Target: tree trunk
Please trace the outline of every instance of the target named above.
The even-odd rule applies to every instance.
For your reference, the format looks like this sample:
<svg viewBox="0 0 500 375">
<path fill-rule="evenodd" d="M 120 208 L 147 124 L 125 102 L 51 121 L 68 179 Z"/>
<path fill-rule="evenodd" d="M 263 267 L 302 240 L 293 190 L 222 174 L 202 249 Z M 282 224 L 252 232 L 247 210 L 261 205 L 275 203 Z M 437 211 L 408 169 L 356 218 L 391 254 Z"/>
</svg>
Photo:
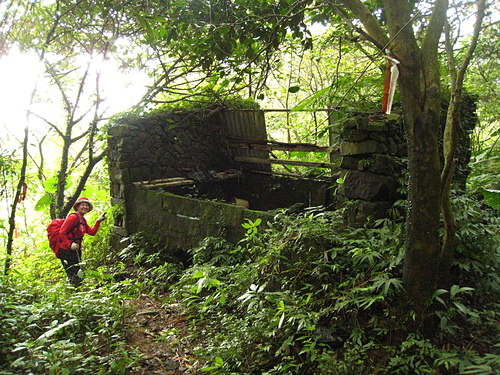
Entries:
<svg viewBox="0 0 500 375">
<path fill-rule="evenodd" d="M 425 106 L 414 120 L 407 123 L 408 135 L 408 155 L 409 187 L 406 246 L 403 275 L 403 282 L 407 295 L 412 303 L 412 307 L 420 315 L 424 312 L 425 306 L 436 289 L 440 245 L 439 234 L 441 189 L 438 133 L 439 113 L 435 108 Z M 417 107 L 417 103 L 406 102 L 406 106 Z M 440 96 L 433 99 L 440 104 Z"/>
<path fill-rule="evenodd" d="M 457 228 L 451 202 L 451 190 L 455 167 L 455 157 L 461 125 L 461 109 L 463 98 L 463 84 L 466 71 L 469 65 L 476 47 L 482 28 L 482 23 L 486 13 L 486 9 L 487 5 L 485 0 L 481 0 L 477 2 L 476 19 L 472 36 L 468 44 L 468 48 L 462 62 L 458 70 L 453 49 L 450 24 L 446 29 L 446 43 L 445 43 L 451 80 L 451 96 L 449 104 L 443 138 L 443 149 L 444 163 L 441 175 L 442 184 L 443 188 L 442 193 L 442 209 L 444 228 L 443 242 L 439 259 L 439 280 L 438 287 L 446 289 L 450 288 L 452 284 L 451 273 L 450 275 L 453 256 L 455 251 L 456 235 Z"/>
<path fill-rule="evenodd" d="M 405 1 L 385 0 L 390 35 L 393 40 L 393 51 L 400 61 L 400 88 L 408 138 L 408 158 L 409 186 L 406 247 L 403 274 L 403 284 L 413 310 L 417 313 L 417 323 L 424 320 L 425 308 L 436 289 L 440 246 L 439 230 L 441 199 L 441 170 L 439 152 L 439 132 L 441 101 L 439 64 L 438 55 L 438 43 L 445 23 L 448 4 L 447 0 L 439 0 L 435 2 L 433 11 L 424 37 L 419 49 L 412 27 L 407 25 L 411 18 L 411 10 Z"/>
<path fill-rule="evenodd" d="M 23 150 L 23 159 L 21 169 L 20 178 L 12 206 L 11 214 L 9 220 L 9 228 L 7 246 L 7 257 L 4 269 L 5 275 L 9 272 L 13 247 L 13 243 L 15 227 L 15 218 L 17 211 L 17 207 L 22 187 L 25 182 L 27 169 L 29 140 L 29 120 L 31 113 L 32 103 L 33 105 L 37 90 L 38 78 L 31 93 L 28 109 L 26 112 L 26 126 L 24 131 Z M 53 36 L 60 19 L 60 15 L 57 15 L 54 20 L 52 26 L 47 34 L 43 47 L 40 52 L 39 59 L 40 64 L 43 60 L 47 49 Z M 55 5 L 58 9 L 59 4 Z"/>
<path fill-rule="evenodd" d="M 440 248 L 439 231 L 441 194 L 439 146 L 439 131 L 441 98 L 438 81 L 430 79 L 437 71 L 430 72 L 437 64 L 437 60 L 433 65 L 420 54 L 411 59 L 402 59 L 400 66 L 400 85 L 408 142 L 408 161 L 409 183 L 406 246 L 403 275 L 403 282 L 407 296 L 411 302 L 411 308 L 415 310 L 420 317 L 423 313 L 426 305 L 436 288 L 438 268 L 438 260 Z M 401 55 L 408 55 L 408 52 L 401 51 Z"/>
<path fill-rule="evenodd" d="M 67 130 L 64 139 L 63 146 L 61 154 L 61 160 L 58 175 L 56 195 L 55 210 L 57 218 L 64 218 L 65 216 L 63 209 L 65 202 L 65 190 L 67 179 L 67 175 L 69 160 L 70 136 L 71 132 Z"/>
<path fill-rule="evenodd" d="M 11 212 L 9 219 L 9 228 L 6 249 L 6 258 L 4 266 L 4 273 L 6 276 L 9 272 L 12 261 L 13 243 L 14 237 L 14 233 L 16 228 L 16 224 L 15 220 L 17 211 L 17 207 L 21 193 L 22 187 L 25 182 L 27 166 L 28 156 L 29 127 L 27 125 L 24 130 L 23 151 L 23 157 L 21 169 L 19 182 L 16 191 L 13 202 Z M 26 116 L 29 117 L 29 114 Z"/>
<path fill-rule="evenodd" d="M 418 322 L 424 319 L 425 307 L 436 288 L 440 247 L 439 230 L 441 199 L 441 190 L 439 148 L 439 118 L 441 101 L 438 56 L 438 45 L 445 22 L 448 0 L 435 0 L 432 12 L 425 34 L 419 47 L 413 29 L 413 10 L 409 2 L 398 0 L 383 0 L 389 37 L 362 1 L 356 0 L 342 0 L 343 4 L 352 11 L 363 24 L 367 32 L 378 46 L 383 46 L 399 61 L 400 77 L 399 82 L 408 140 L 409 200 L 407 219 L 407 230 L 406 247 L 403 276 L 403 284 L 412 309 L 417 313 Z"/>
</svg>

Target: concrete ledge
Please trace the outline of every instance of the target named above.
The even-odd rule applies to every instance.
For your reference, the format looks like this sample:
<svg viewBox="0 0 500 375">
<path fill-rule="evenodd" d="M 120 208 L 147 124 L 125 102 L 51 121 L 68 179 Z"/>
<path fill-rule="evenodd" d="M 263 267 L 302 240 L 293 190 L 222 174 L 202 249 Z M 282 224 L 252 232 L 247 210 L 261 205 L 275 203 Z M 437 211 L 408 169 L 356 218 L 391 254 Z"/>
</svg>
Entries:
<svg viewBox="0 0 500 375">
<path fill-rule="evenodd" d="M 131 233 L 143 232 L 158 240 L 165 249 L 180 249 L 187 250 L 196 246 L 205 238 L 212 236 L 223 237 L 227 240 L 236 244 L 245 235 L 245 230 L 241 225 L 248 219 L 254 221 L 258 218 L 262 219 L 264 223 L 271 218 L 271 214 L 261 211 L 256 211 L 230 204 L 181 196 L 166 192 L 157 191 L 139 187 L 133 187 L 130 192 L 132 204 L 128 203 L 126 223 Z"/>
</svg>

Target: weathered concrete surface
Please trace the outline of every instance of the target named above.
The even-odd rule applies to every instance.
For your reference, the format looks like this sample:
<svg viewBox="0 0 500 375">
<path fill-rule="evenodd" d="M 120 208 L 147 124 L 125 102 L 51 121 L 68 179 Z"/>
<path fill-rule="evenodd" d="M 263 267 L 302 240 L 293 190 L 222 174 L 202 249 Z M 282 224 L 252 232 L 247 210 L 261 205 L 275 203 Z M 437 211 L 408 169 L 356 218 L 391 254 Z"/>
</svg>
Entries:
<svg viewBox="0 0 500 375">
<path fill-rule="evenodd" d="M 165 246 L 187 250 L 208 236 L 220 236 L 237 243 L 245 231 L 241 226 L 245 218 L 267 217 L 265 211 L 283 208 L 321 206 L 338 208 L 346 204 L 346 219 L 351 223 L 364 223 L 368 217 L 381 217 L 397 198 L 397 179 L 400 174 L 405 150 L 405 142 L 401 130 L 401 116 L 391 115 L 357 113 L 345 119 L 340 133 L 342 158 L 341 165 L 344 181 L 339 189 L 332 189 L 333 181 L 319 181 L 271 175 L 267 169 L 255 173 L 234 162 L 233 148 L 228 147 L 229 128 L 243 132 L 242 137 L 256 124 L 246 121 L 243 126 L 229 127 L 218 110 L 209 115 L 193 112 L 174 111 L 169 113 L 154 113 L 148 116 L 123 119 L 109 129 L 109 167 L 112 202 L 124 206 L 123 212 L 115 218 L 118 237 L 124 237 L 139 232 L 144 232 L 161 239 Z M 159 190 L 148 190 L 134 186 L 135 182 L 181 177 L 194 180 L 194 184 Z M 210 174 L 232 170 L 238 178 L 218 179 L 211 178 Z M 231 202 L 236 198 L 248 200 L 250 210 L 223 202 Z"/>
<path fill-rule="evenodd" d="M 137 187 L 132 187 L 130 191 L 130 201 L 126 201 L 127 211 L 127 228 L 132 233 L 142 232 L 158 240 L 165 249 L 181 249 L 186 250 L 197 246 L 204 238 L 213 236 L 222 237 L 235 244 L 244 236 L 245 230 L 241 224 L 245 223 L 247 218 L 254 222 L 259 217 L 265 222 L 272 217 L 269 213 L 252 210 L 230 204 L 180 196 L 171 193 L 158 191 Z"/>
</svg>

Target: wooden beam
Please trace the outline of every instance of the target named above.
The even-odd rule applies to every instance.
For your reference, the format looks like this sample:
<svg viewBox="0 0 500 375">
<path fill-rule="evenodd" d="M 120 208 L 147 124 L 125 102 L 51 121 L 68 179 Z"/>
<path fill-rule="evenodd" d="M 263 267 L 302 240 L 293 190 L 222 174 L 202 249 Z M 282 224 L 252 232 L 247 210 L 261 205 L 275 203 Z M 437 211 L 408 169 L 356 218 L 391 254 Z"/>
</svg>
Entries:
<svg viewBox="0 0 500 375">
<path fill-rule="evenodd" d="M 331 152 L 335 153 L 339 151 L 339 147 L 319 146 L 308 143 L 287 143 L 274 141 L 260 140 L 254 139 L 232 138 L 233 140 L 229 142 L 230 147 L 239 148 L 251 149 L 272 150 L 295 151 L 316 152 Z"/>
<path fill-rule="evenodd" d="M 268 171 L 250 170 L 251 173 L 267 175 L 276 176 L 281 176 L 293 178 L 303 180 L 326 181 L 330 181 L 331 180 L 327 177 L 320 177 L 315 175 L 307 174 L 290 173 L 273 171 L 269 172 Z"/>
<path fill-rule="evenodd" d="M 175 178 L 159 179 L 147 181 L 135 182 L 134 181 L 133 185 L 140 186 L 149 188 L 153 187 L 155 188 L 162 187 L 171 187 L 175 186 L 192 185 L 196 181 L 187 179 L 183 177 L 173 177 Z"/>
<path fill-rule="evenodd" d="M 334 112 L 339 111 L 339 108 L 335 107 L 336 108 L 327 108 L 305 109 L 286 109 L 282 108 L 256 109 L 224 109 L 224 111 L 229 112 L 312 112 L 310 113 L 319 112 Z"/>
<path fill-rule="evenodd" d="M 162 183 L 150 184 L 144 185 L 142 186 L 149 187 L 156 187 L 154 188 L 163 187 L 167 187 L 180 186 L 196 184 L 194 180 L 180 180 L 178 181 L 166 182 Z"/>
<path fill-rule="evenodd" d="M 278 164 L 285 165 L 306 166 L 322 168 L 337 168 L 337 165 L 331 163 L 323 162 L 313 162 L 296 160 L 282 159 L 266 159 L 262 158 L 248 157 L 236 156 L 234 161 L 263 164 Z"/>
<path fill-rule="evenodd" d="M 167 178 L 150 180 L 145 181 L 133 182 L 134 185 L 140 185 L 151 184 L 167 182 L 183 180 L 185 180 L 185 177 L 175 177 L 171 178 Z"/>
</svg>

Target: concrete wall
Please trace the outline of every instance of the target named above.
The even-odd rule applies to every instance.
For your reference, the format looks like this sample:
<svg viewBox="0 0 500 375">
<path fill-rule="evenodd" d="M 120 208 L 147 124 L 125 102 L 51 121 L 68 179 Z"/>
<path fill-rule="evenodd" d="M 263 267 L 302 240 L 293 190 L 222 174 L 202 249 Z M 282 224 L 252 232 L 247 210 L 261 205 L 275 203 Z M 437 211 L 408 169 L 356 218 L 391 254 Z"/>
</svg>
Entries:
<svg viewBox="0 0 500 375">
<path fill-rule="evenodd" d="M 339 190 L 333 188 L 335 179 L 323 181 L 285 177 L 270 174 L 267 166 L 255 173 L 246 169 L 254 166 L 234 162 L 234 153 L 227 143 L 228 133 L 235 138 L 238 127 L 228 126 L 223 115 L 216 111 L 212 114 L 179 112 L 151 114 L 145 117 L 122 119 L 109 129 L 109 168 L 112 187 L 111 191 L 113 204 L 120 204 L 123 209 L 115 218 L 115 246 L 132 233 L 143 232 L 160 239 L 165 247 L 189 249 L 208 236 L 221 236 L 236 243 L 245 232 L 241 225 L 246 219 L 265 218 L 269 216 L 265 211 L 296 206 L 306 207 L 317 206 L 337 208 L 347 204 L 346 220 L 352 223 L 363 223 L 369 217 L 382 217 L 397 198 L 397 181 L 401 168 L 400 157 L 404 154 L 405 144 L 401 132 L 399 116 L 377 118 L 370 114 L 356 114 L 344 120 L 341 134 L 342 168 L 343 183 Z M 137 183 L 162 178 L 179 178 L 192 179 L 191 184 L 149 189 Z M 235 198 L 248 200 L 249 209 L 230 204 Z M 212 177 L 224 171 L 230 171 L 231 178 L 218 179 Z M 250 125 L 245 122 L 244 131 Z M 262 126 L 261 120 L 256 126 Z"/>
<path fill-rule="evenodd" d="M 128 208 L 128 230 L 132 233 L 143 232 L 162 241 L 162 246 L 167 249 L 179 249 L 186 250 L 197 246 L 202 239 L 212 236 L 224 238 L 235 243 L 244 236 L 245 230 L 241 225 L 248 219 L 254 221 L 258 218 L 262 218 L 264 223 L 272 216 L 265 212 L 252 210 L 226 203 L 203 200 L 185 197 L 166 192 L 158 191 L 137 187 L 133 187 L 130 191 L 130 198 L 133 202 Z"/>
</svg>

